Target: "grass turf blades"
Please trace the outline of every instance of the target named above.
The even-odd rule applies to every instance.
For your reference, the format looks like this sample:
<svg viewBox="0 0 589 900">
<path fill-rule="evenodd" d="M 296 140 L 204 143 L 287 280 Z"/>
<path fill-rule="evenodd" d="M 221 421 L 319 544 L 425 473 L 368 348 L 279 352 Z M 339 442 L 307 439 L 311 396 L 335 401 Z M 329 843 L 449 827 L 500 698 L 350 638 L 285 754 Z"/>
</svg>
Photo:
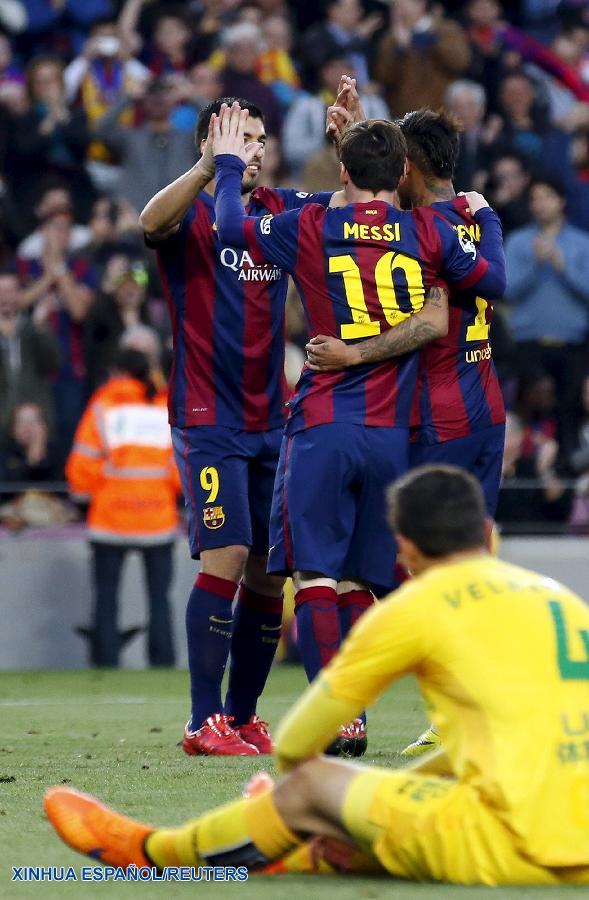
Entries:
<svg viewBox="0 0 589 900">
<path fill-rule="evenodd" d="M 263 768 L 273 772 L 270 758 L 187 757 L 177 745 L 187 713 L 188 689 L 186 672 L 170 671 L 84 671 L 0 673 L 0 832 L 3 851 L 0 866 L 0 898 L 58 898 L 109 897 L 174 898 L 179 897 L 242 898 L 246 900 L 366 900 L 389 898 L 396 900 L 481 900 L 490 896 L 490 889 L 350 877 L 318 878 L 303 876 L 251 877 L 247 883 L 92 883 L 86 882 L 10 883 L 12 866 L 74 866 L 79 876 L 81 867 L 93 862 L 69 850 L 54 834 L 42 811 L 42 795 L 48 786 L 65 782 L 92 794 L 125 813 L 159 825 L 176 825 L 204 810 L 234 798 L 251 775 Z M 369 714 L 367 756 L 361 761 L 384 766 L 404 765 L 397 752 L 422 731 L 427 721 L 413 680 L 407 678 L 394 687 Z M 274 669 L 259 711 L 274 726 L 306 685 L 302 670 L 279 666 Z M 492 889 L 493 900 L 554 900 L 581 898 L 583 888 L 528 888 L 509 887 Z"/>
</svg>

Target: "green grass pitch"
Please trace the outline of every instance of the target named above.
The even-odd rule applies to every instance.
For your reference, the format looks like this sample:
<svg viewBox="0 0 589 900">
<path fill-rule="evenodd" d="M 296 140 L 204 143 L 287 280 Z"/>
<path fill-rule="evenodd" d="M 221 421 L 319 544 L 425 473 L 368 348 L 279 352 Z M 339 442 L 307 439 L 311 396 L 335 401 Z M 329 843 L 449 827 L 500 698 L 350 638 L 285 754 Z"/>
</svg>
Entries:
<svg viewBox="0 0 589 900">
<path fill-rule="evenodd" d="M 377 898 L 396 900 L 465 900 L 535 898 L 546 900 L 580 897 L 582 889 L 525 888 L 492 889 L 410 884 L 386 879 L 297 877 L 251 878 L 248 883 L 219 884 L 161 883 L 10 883 L 11 866 L 70 866 L 79 869 L 86 861 L 60 843 L 44 817 L 41 800 L 46 787 L 63 781 L 95 794 L 127 813 L 163 825 L 175 825 L 212 806 L 234 798 L 252 772 L 271 767 L 266 759 L 254 763 L 246 759 L 188 758 L 177 745 L 187 713 L 187 675 L 183 672 L 133 671 L 0 673 L 0 898 L 73 898 L 159 898 L 194 897 L 253 900 L 366 900 Z M 400 765 L 395 752 L 422 729 L 426 720 L 413 682 L 405 679 L 376 706 L 370 717 L 368 762 L 386 766 Z M 260 713 L 274 726 L 305 685 L 301 669 L 276 667 L 261 705 Z"/>
</svg>

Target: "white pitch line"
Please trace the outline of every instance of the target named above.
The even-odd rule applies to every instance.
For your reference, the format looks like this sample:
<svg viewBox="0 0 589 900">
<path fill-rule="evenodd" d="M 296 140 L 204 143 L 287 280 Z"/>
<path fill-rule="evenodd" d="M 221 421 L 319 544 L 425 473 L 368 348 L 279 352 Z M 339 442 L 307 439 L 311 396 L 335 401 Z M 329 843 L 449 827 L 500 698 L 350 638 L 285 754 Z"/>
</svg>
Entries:
<svg viewBox="0 0 589 900">
<path fill-rule="evenodd" d="M 87 706 L 89 703 L 93 705 L 144 705 L 149 704 L 154 706 L 186 703 L 186 699 L 159 699 L 139 697 L 96 698 L 89 697 L 85 700 L 79 699 L 49 700 L 33 699 L 11 700 L 0 700 L 0 707 L 65 706 Z"/>
</svg>

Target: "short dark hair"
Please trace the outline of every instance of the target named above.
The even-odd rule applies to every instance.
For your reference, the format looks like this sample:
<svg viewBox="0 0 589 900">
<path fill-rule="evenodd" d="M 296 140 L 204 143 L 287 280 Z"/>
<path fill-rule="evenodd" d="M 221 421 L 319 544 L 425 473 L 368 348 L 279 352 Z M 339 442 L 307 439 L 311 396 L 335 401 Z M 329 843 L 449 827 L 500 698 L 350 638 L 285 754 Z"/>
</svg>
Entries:
<svg viewBox="0 0 589 900">
<path fill-rule="evenodd" d="M 439 558 L 454 553 L 483 546 L 485 542 L 485 505 L 482 490 L 477 480 L 465 470 L 449 465 L 427 465 L 412 470 L 395 483 L 389 490 L 388 497 L 390 523 L 395 531 L 414 543 L 421 553 L 432 558 Z"/>
<path fill-rule="evenodd" d="M 538 173 L 530 183 L 529 188 L 530 193 L 536 186 L 543 186 L 547 187 L 559 196 L 565 201 L 567 197 L 567 193 L 561 180 L 551 174 L 542 174 Z"/>
<path fill-rule="evenodd" d="M 425 176 L 449 180 L 453 177 L 459 150 L 459 136 L 461 129 L 459 122 L 448 112 L 441 110 L 437 112 L 428 108 L 423 108 L 407 114 L 398 122 L 407 142 L 407 153 L 409 160 L 415 164 Z"/>
<path fill-rule="evenodd" d="M 151 376 L 149 360 L 143 352 L 131 347 L 121 347 L 117 349 L 113 362 L 113 368 L 116 372 L 124 373 L 141 382 L 145 385 L 147 399 L 151 402 L 155 396 L 156 392 Z"/>
<path fill-rule="evenodd" d="M 382 190 L 394 191 L 403 173 L 407 152 L 406 142 L 398 125 L 385 120 L 374 119 L 358 123 L 344 133 L 340 146 L 340 158 L 355 186 L 376 193 Z"/>
<path fill-rule="evenodd" d="M 264 124 L 264 116 L 260 109 L 254 104 L 244 98 L 234 97 L 222 97 L 212 102 L 202 109 L 198 117 L 195 132 L 195 142 L 198 150 L 200 147 L 200 143 L 207 138 L 209 124 L 212 114 L 219 114 L 222 104 L 227 104 L 230 108 L 234 102 L 239 103 L 241 109 L 248 109 L 250 117 L 260 119 Z"/>
</svg>

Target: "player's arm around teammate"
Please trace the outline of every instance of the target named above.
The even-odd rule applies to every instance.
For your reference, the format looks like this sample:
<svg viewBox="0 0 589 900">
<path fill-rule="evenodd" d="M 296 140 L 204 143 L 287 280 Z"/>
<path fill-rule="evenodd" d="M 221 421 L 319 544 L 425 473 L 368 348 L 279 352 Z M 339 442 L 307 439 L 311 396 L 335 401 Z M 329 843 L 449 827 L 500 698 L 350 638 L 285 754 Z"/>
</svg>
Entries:
<svg viewBox="0 0 589 900">
<path fill-rule="evenodd" d="M 314 371 L 336 371 L 350 366 L 378 362 L 418 350 L 432 341 L 448 335 L 448 292 L 436 285 L 427 292 L 423 308 L 397 326 L 374 338 L 366 339 L 354 344 L 347 344 L 341 339 L 324 335 L 316 335 L 306 345 L 309 366 Z"/>
<path fill-rule="evenodd" d="M 350 344 L 332 336 L 318 335 L 312 338 L 306 346 L 309 365 L 312 370 L 320 372 L 336 371 L 350 366 L 379 362 L 421 349 L 430 342 L 446 335 L 448 330 L 448 294 L 439 288 L 433 288 L 428 294 L 422 310 L 397 326 L 373 338 Z M 500 232 L 501 227 L 497 217 L 482 194 L 472 191 L 464 195 L 474 216 L 482 210 L 489 210 L 484 215 L 491 228 L 487 230 L 487 239 L 484 230 L 480 248 L 481 255 L 489 261 L 489 268 L 475 286 L 491 299 L 501 299 L 505 289 L 505 262 Z"/>
</svg>

